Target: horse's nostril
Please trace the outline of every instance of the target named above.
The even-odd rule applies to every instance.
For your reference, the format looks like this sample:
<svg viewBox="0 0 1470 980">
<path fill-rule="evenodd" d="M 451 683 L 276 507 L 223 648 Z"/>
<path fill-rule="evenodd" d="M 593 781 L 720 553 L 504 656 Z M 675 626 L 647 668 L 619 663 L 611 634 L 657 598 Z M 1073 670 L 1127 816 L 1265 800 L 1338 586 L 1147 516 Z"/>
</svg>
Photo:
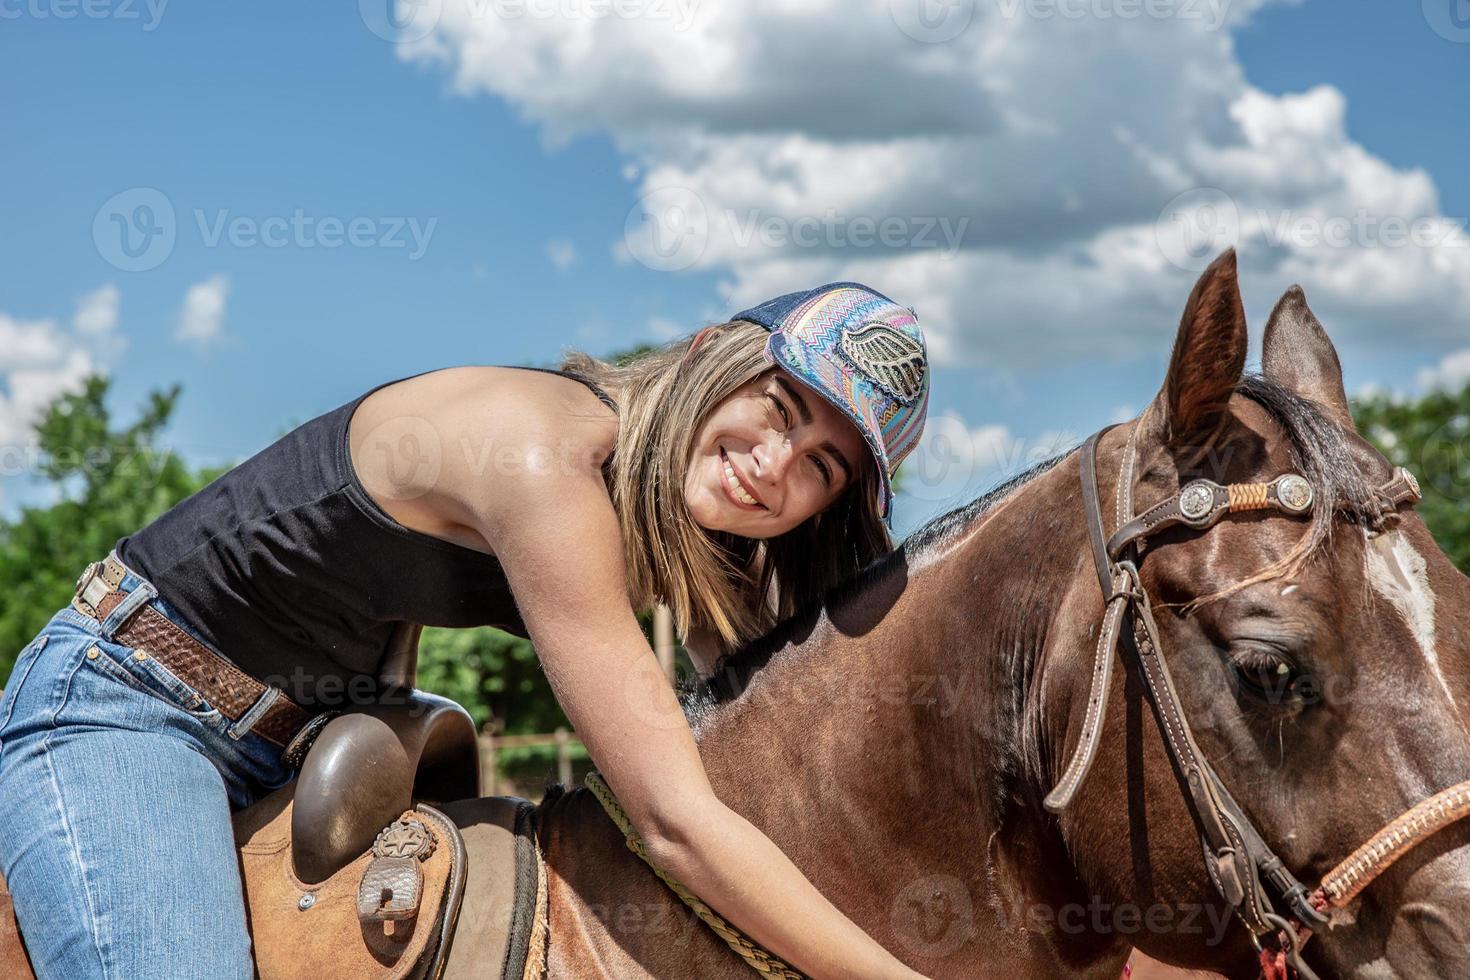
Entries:
<svg viewBox="0 0 1470 980">
<path fill-rule="evenodd" d="M 1434 948 L 1455 948 L 1465 955 L 1470 955 L 1470 951 L 1467 947 L 1467 931 L 1466 914 L 1470 907 L 1470 902 L 1463 900 L 1454 903 L 1442 902 L 1412 902 L 1400 908 L 1396 917 L 1395 932 L 1401 923 L 1421 934 L 1426 942 Z"/>
<path fill-rule="evenodd" d="M 1470 893 L 1461 888 L 1426 900 L 1410 902 L 1400 907 L 1396 913 L 1388 944 L 1388 958 L 1397 974 L 1403 976 L 1470 977 L 1470 928 L 1467 924 L 1467 913 L 1470 909 Z"/>
</svg>

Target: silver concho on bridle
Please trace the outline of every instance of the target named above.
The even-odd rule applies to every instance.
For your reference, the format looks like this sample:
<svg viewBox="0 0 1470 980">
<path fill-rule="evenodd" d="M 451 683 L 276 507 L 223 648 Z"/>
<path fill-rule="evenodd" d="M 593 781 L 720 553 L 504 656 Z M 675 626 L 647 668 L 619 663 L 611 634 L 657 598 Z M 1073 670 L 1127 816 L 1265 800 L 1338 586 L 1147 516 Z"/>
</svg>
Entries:
<svg viewBox="0 0 1470 980">
<path fill-rule="evenodd" d="M 1403 478 L 1408 484 L 1412 490 L 1416 501 L 1422 500 L 1423 494 L 1421 486 L 1417 478 L 1411 471 L 1404 467 L 1397 467 L 1395 472 Z"/>
<path fill-rule="evenodd" d="M 840 347 L 844 355 L 865 374 L 902 403 L 910 403 L 921 394 L 925 367 L 923 350 L 917 341 L 901 331 L 881 321 L 870 321 L 855 329 L 841 333 Z"/>
<path fill-rule="evenodd" d="M 1188 485 L 1179 493 L 1179 511 L 1187 520 L 1197 521 L 1209 515 L 1214 508 L 1215 496 L 1211 486 L 1204 482 L 1195 482 Z"/>
<path fill-rule="evenodd" d="M 1298 514 L 1305 513 L 1311 509 L 1314 497 L 1312 485 L 1304 477 L 1294 474 L 1286 474 L 1277 480 L 1277 498 L 1281 505 L 1290 512 Z"/>
</svg>

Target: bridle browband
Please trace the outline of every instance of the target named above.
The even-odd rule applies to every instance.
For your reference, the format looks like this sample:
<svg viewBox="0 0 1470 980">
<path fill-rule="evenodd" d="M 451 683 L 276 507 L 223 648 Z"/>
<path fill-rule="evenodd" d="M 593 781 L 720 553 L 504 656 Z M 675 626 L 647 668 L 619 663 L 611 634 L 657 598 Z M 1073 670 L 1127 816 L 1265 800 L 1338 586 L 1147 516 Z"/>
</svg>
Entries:
<svg viewBox="0 0 1470 980">
<path fill-rule="evenodd" d="M 1268 978 L 1285 978 L 1292 968 L 1308 980 L 1317 978 L 1299 954 L 1313 930 L 1327 925 L 1330 912 L 1345 907 L 1377 876 L 1429 836 L 1470 815 L 1470 781 L 1449 788 L 1401 815 L 1325 876 L 1316 891 L 1309 891 L 1274 853 L 1236 803 L 1198 747 L 1164 659 L 1149 596 L 1140 579 L 1141 546 L 1151 535 L 1180 525 L 1203 533 L 1232 513 L 1271 509 L 1293 517 L 1310 514 L 1316 504 L 1314 488 L 1304 477 L 1290 472 L 1269 483 L 1220 485 L 1202 478 L 1189 482 L 1177 494 L 1136 517 L 1129 515 L 1135 447 L 1130 437 L 1118 496 L 1120 528 L 1107 537 L 1097 478 L 1097 452 L 1102 437 L 1115 426 L 1108 426 L 1088 438 L 1079 454 L 1086 523 L 1106 608 L 1095 654 L 1089 698 L 1078 745 L 1058 783 L 1043 803 L 1054 814 L 1067 808 L 1098 753 L 1116 652 L 1121 648 L 1139 669 L 1177 778 L 1200 835 L 1207 872 L 1218 893 L 1248 929 Z M 1375 492 L 1377 512 L 1370 523 L 1380 531 L 1396 517 L 1400 507 L 1423 499 L 1418 483 L 1408 470 L 1399 466 L 1390 481 Z M 1270 892 L 1283 902 L 1289 914 L 1277 913 Z M 1124 622 L 1131 624 L 1131 643 L 1122 643 Z"/>
</svg>

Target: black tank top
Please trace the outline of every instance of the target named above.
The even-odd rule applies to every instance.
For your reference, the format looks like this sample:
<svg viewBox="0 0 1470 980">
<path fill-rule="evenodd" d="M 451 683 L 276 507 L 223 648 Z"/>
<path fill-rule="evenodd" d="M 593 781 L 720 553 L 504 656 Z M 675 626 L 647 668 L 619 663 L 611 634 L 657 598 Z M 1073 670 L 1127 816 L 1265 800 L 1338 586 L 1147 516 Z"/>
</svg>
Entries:
<svg viewBox="0 0 1470 980">
<path fill-rule="evenodd" d="M 371 690 L 380 660 L 399 621 L 443 627 L 497 626 L 524 637 L 526 632 L 499 561 L 493 556 L 407 528 L 376 506 L 351 466 L 347 430 L 351 415 L 363 398 L 388 385 L 431 372 L 426 371 L 379 384 L 352 401 L 304 423 L 182 501 L 137 532 L 117 540 L 115 550 L 125 564 L 150 580 L 209 646 L 251 674 L 276 685 L 308 709 L 340 707 L 343 697 Z M 618 406 L 593 382 L 572 372 L 529 367 L 584 382 L 615 413 Z"/>
</svg>

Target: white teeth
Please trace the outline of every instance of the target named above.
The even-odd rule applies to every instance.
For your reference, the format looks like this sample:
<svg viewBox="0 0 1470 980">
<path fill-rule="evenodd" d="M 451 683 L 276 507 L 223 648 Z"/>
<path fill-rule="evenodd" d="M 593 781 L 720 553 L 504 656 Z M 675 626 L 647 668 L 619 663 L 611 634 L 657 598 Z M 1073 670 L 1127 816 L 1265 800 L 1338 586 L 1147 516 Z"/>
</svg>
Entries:
<svg viewBox="0 0 1470 980">
<path fill-rule="evenodd" d="M 741 502 L 753 506 L 759 506 L 759 502 L 746 491 L 739 481 L 727 458 L 724 462 L 724 474 L 728 485 L 734 497 Z"/>
</svg>

